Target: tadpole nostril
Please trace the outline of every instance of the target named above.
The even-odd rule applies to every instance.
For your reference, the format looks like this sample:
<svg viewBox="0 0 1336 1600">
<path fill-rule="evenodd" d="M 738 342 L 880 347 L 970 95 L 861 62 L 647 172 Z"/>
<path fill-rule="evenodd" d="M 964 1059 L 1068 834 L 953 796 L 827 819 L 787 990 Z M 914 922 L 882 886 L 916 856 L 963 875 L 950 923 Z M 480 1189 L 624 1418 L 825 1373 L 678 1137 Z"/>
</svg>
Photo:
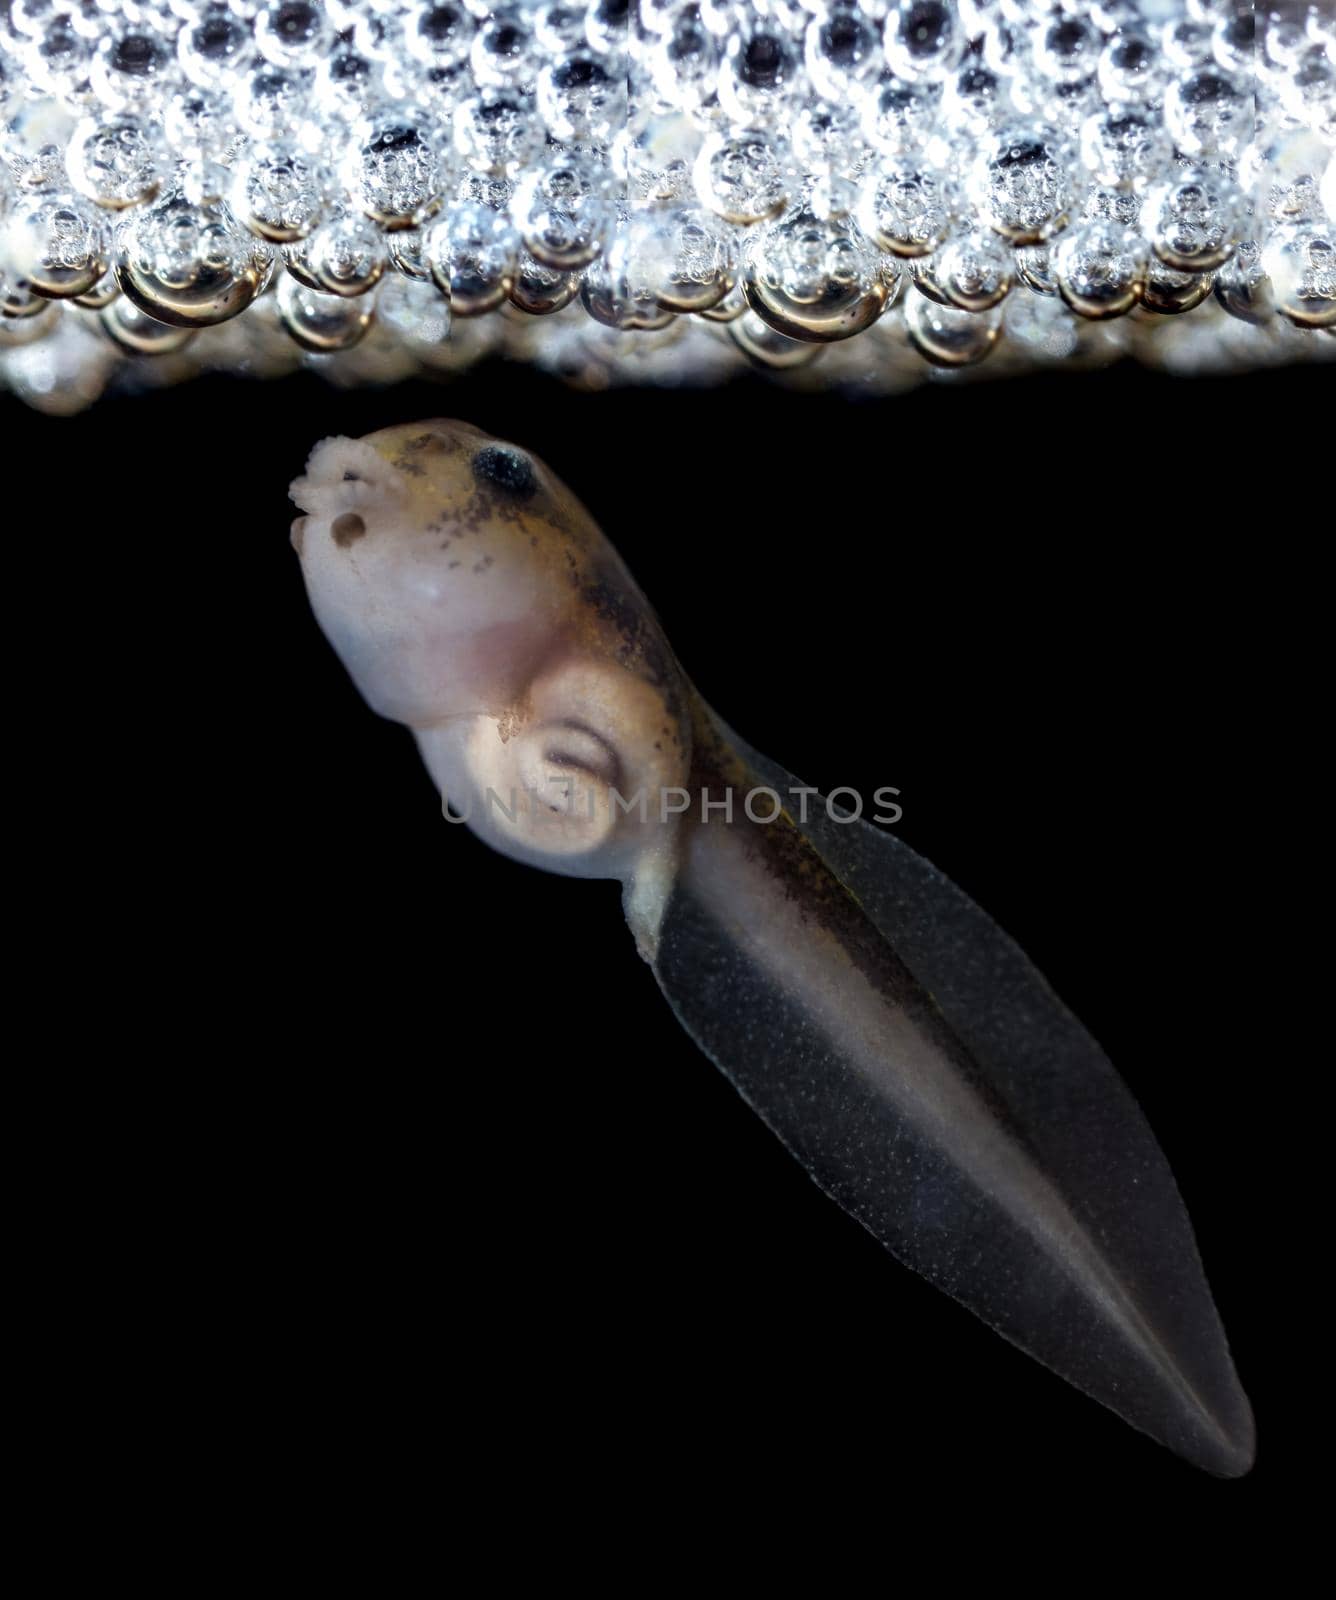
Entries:
<svg viewBox="0 0 1336 1600">
<path fill-rule="evenodd" d="M 331 533 L 336 544 L 341 548 L 346 548 L 366 533 L 366 526 L 362 517 L 356 513 L 348 512 L 338 516 L 331 525 Z"/>
</svg>

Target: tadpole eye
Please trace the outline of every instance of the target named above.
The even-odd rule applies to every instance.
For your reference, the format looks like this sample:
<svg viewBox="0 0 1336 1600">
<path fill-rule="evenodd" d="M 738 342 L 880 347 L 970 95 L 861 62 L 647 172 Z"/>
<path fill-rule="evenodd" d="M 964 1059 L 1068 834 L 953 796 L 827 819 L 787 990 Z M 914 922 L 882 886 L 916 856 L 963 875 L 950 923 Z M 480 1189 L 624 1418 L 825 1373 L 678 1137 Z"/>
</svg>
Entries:
<svg viewBox="0 0 1336 1600">
<path fill-rule="evenodd" d="M 495 489 L 516 500 L 528 499 L 536 492 L 538 485 L 533 465 L 522 453 L 504 446 L 490 445 L 478 451 L 472 459 L 472 468 L 476 481 L 481 485 Z"/>
</svg>

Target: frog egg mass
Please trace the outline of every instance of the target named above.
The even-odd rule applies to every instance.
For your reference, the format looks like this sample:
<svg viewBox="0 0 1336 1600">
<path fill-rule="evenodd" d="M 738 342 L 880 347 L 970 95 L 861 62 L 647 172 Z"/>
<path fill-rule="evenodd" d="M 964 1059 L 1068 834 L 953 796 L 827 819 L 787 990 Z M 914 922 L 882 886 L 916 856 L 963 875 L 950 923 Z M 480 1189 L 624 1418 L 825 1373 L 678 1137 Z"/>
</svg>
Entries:
<svg viewBox="0 0 1336 1600">
<path fill-rule="evenodd" d="M 584 385 L 714 383 L 752 367 L 790 384 L 893 393 L 945 372 L 1101 366 L 1126 356 L 1182 375 L 1331 359 L 1336 350 L 1336 28 L 1326 0 L 1117 0 L 660 0 L 493 4 L 466 0 L 0 0 L 0 384 L 44 410 L 78 410 L 109 388 L 160 385 L 209 369 L 272 375 L 307 366 L 348 385 L 456 373 L 491 355 L 526 361 Z"/>
</svg>

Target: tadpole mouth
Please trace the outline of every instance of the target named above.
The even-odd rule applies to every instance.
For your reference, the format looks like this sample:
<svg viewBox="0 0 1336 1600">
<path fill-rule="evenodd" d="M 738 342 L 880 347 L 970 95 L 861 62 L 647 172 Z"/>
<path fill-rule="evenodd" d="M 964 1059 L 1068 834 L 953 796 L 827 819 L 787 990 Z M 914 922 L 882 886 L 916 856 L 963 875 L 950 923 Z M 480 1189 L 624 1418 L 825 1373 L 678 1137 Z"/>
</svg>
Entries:
<svg viewBox="0 0 1336 1600">
<path fill-rule="evenodd" d="M 405 480 L 397 468 L 366 441 L 339 436 L 321 440 L 310 453 L 305 473 L 291 483 L 289 495 L 299 509 L 314 516 L 332 518 L 340 514 L 401 499 L 406 491 Z"/>
</svg>

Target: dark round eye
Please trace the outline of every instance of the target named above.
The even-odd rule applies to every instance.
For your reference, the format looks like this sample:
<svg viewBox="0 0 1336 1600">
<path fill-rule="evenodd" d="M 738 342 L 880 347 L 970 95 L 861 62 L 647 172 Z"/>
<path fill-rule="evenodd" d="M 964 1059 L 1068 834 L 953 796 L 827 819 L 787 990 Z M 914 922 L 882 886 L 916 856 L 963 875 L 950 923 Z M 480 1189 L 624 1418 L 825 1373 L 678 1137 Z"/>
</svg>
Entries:
<svg viewBox="0 0 1336 1600">
<path fill-rule="evenodd" d="M 527 499 L 536 492 L 538 485 L 532 462 L 521 453 L 505 447 L 493 445 L 479 450 L 472 459 L 472 468 L 475 478 L 481 485 L 499 490 L 516 499 Z"/>
</svg>

